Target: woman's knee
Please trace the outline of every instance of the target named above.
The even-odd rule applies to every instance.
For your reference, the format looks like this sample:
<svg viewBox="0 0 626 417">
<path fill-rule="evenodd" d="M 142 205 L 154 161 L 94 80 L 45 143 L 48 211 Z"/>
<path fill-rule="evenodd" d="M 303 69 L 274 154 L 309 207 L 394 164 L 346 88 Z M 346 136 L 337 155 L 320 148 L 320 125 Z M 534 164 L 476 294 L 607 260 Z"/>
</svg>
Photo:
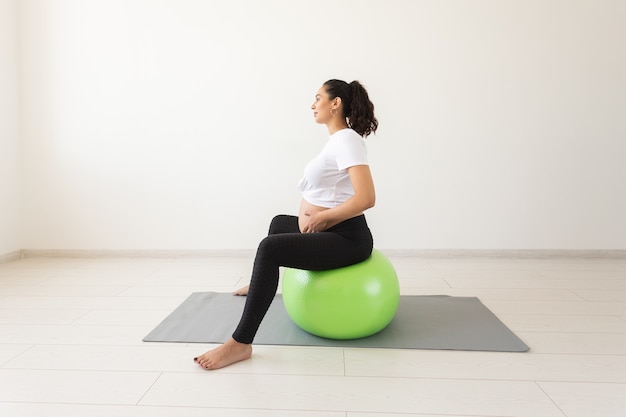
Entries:
<svg viewBox="0 0 626 417">
<path fill-rule="evenodd" d="M 276 239 L 273 239 L 277 236 L 268 236 L 259 243 L 254 261 L 252 279 L 261 278 L 264 280 L 273 279 L 278 279 L 278 273 L 280 265 L 280 249 Z"/>
<path fill-rule="evenodd" d="M 297 222 L 298 221 L 296 216 L 286 215 L 282 214 L 280 215 L 276 215 L 271 221 L 268 234 L 270 235 L 275 234 L 296 232 L 298 227 Z"/>
<path fill-rule="evenodd" d="M 258 261 L 266 261 L 273 258 L 273 254 L 276 250 L 276 239 L 273 238 L 275 237 L 271 235 L 262 239 L 259 244 L 257 248 L 256 259 Z"/>
</svg>

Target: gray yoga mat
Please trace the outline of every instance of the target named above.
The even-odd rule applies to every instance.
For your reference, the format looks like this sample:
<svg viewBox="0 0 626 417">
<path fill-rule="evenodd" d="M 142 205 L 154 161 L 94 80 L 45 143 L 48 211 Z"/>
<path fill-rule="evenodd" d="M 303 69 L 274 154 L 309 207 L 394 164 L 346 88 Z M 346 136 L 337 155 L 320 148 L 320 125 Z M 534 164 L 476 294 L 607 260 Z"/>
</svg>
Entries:
<svg viewBox="0 0 626 417">
<path fill-rule="evenodd" d="M 527 352 L 530 348 L 514 334 L 487 308 L 476 297 L 424 296 L 401 296 L 398 311 L 392 322 L 379 333 L 365 338 L 352 340 L 334 340 L 317 337 L 302 330 L 291 321 L 283 305 L 282 298 L 279 293 L 274 300 L 253 342 L 260 345 L 286 345 L 379 348 L 522 352 Z M 201 292 L 193 293 L 142 340 L 149 342 L 220 343 L 227 340 L 238 323 L 245 301 L 245 297 L 234 296 L 228 293 Z"/>
</svg>

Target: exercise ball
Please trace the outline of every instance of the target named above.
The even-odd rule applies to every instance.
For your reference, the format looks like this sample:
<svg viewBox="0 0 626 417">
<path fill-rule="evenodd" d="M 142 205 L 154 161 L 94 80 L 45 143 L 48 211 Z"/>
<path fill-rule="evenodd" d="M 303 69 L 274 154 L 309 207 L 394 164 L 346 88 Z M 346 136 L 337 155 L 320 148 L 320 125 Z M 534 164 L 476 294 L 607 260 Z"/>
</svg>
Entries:
<svg viewBox="0 0 626 417">
<path fill-rule="evenodd" d="M 379 251 L 374 249 L 370 257 L 364 261 L 353 265 L 332 270 L 314 271 L 285 268 L 282 284 L 283 301 L 287 312 L 292 321 L 305 331 L 317 336 L 333 339 L 356 339 L 372 335 L 384 329 L 394 317 L 399 303 L 399 285 L 396 272 L 390 261 Z"/>
</svg>

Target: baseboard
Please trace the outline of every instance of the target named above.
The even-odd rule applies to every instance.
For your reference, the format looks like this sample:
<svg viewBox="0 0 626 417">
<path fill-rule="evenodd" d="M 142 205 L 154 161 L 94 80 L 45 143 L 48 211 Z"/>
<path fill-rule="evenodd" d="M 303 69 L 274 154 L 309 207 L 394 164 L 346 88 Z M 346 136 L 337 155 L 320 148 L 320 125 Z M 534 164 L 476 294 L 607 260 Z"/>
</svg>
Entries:
<svg viewBox="0 0 626 417">
<path fill-rule="evenodd" d="M 0 255 L 0 263 L 3 263 L 13 261 L 21 258 L 22 257 L 22 253 L 21 249 L 16 251 L 12 252 L 2 255 Z"/>
<path fill-rule="evenodd" d="M 22 257 L 27 258 L 131 258 L 194 258 L 217 257 L 252 257 L 255 251 L 249 250 L 66 250 L 30 249 L 25 249 L 21 251 Z"/>
<path fill-rule="evenodd" d="M 564 250 L 556 249 L 504 250 L 444 249 L 410 250 L 377 248 L 388 256 L 401 257 L 430 258 L 493 258 L 526 259 L 626 259 L 626 250 Z M 23 249 L 0 257 L 0 262 L 22 258 L 62 257 L 67 258 L 199 258 L 222 257 L 254 257 L 255 250 L 209 250 L 74 250 Z"/>
<path fill-rule="evenodd" d="M 521 259 L 571 259 L 576 258 L 581 259 L 626 259 L 626 250 L 580 250 L 542 249 L 515 250 L 505 249 L 485 250 L 463 249 L 450 250 L 446 249 L 422 250 L 401 250 L 395 249 L 387 250 L 381 249 L 387 256 L 406 257 L 429 258 L 498 258 Z"/>
</svg>

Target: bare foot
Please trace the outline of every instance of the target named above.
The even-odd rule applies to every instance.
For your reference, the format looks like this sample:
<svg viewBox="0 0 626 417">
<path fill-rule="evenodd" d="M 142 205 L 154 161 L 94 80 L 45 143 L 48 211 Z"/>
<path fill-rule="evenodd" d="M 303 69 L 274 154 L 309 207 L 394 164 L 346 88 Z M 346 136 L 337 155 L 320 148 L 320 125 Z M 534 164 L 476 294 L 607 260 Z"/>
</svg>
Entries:
<svg viewBox="0 0 626 417">
<path fill-rule="evenodd" d="M 234 291 L 233 292 L 232 294 L 238 296 L 247 296 L 249 287 L 249 285 L 247 285 Z"/>
<path fill-rule="evenodd" d="M 227 342 L 220 346 L 207 352 L 200 356 L 194 358 L 194 361 L 200 365 L 203 369 L 213 370 L 225 367 L 236 362 L 245 360 L 250 358 L 252 353 L 252 345 L 240 343 L 231 338 Z"/>
</svg>

